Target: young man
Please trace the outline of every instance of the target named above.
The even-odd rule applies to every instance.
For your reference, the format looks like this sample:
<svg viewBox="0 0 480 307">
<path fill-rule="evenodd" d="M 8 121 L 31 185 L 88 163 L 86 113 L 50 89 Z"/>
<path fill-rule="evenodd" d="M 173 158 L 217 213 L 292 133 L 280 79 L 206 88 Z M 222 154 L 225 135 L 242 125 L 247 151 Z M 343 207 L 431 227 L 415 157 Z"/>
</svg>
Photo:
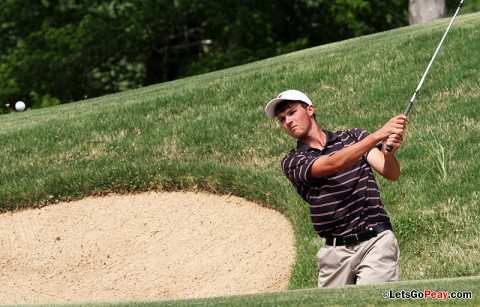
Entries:
<svg viewBox="0 0 480 307">
<path fill-rule="evenodd" d="M 285 131 L 297 141 L 297 147 L 284 157 L 281 164 L 282 170 L 304 200 L 309 204 L 311 220 L 317 233 L 325 239 L 325 246 L 319 250 L 316 257 L 319 270 L 318 287 L 335 287 L 350 284 L 370 284 L 399 280 L 399 247 L 391 226 L 389 217 L 382 204 L 372 168 L 388 180 L 398 180 L 400 173 L 399 163 L 394 155 L 402 143 L 404 130 L 408 119 L 403 115 L 394 116 L 381 128 L 370 134 L 364 130 L 358 128 L 345 131 L 332 132 L 323 130 L 317 125 L 314 106 L 305 94 L 296 90 L 288 90 L 281 93 L 266 105 L 265 112 L 268 117 L 276 117 Z M 388 144 L 393 148 L 389 153 L 385 148 Z"/>
</svg>

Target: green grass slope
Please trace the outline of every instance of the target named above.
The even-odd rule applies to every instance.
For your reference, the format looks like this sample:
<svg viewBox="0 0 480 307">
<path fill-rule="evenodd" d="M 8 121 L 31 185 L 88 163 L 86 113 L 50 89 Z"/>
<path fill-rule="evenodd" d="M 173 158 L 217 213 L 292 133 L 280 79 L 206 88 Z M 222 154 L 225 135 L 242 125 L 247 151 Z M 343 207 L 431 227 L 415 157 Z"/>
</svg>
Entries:
<svg viewBox="0 0 480 307">
<path fill-rule="evenodd" d="M 199 306 L 234 306 L 243 307 L 266 306 L 373 306 L 430 306 L 434 305 L 451 306 L 478 306 L 480 302 L 480 277 L 459 278 L 398 282 L 389 284 L 362 286 L 352 286 L 330 289 L 312 289 L 296 290 L 274 293 L 251 295 L 210 298 L 182 300 L 148 301 L 136 301 L 100 304 L 78 304 L 78 306 L 134 306 L 139 307 L 168 306 L 179 307 L 186 306 L 190 307 Z M 449 293 L 446 297 L 438 292 Z"/>
<path fill-rule="evenodd" d="M 61 106 L 0 116 L 0 210 L 8 211 L 109 192 L 137 192 L 149 190 L 198 190 L 222 194 L 233 194 L 280 210 L 292 221 L 297 241 L 297 259 L 291 276 L 290 289 L 316 287 L 315 253 L 323 243 L 314 233 L 308 217 L 308 208 L 281 173 L 278 161 L 296 144 L 279 127 L 277 122 L 264 116 L 263 109 L 266 102 L 281 91 L 291 88 L 302 90 L 314 101 L 319 125 L 329 131 L 359 126 L 373 132 L 391 117 L 403 112 L 450 20 L 442 20 L 424 25 L 413 26 L 309 49 L 230 69 Z M 384 203 L 391 216 L 401 248 L 402 280 L 480 275 L 479 202 L 480 196 L 478 175 L 480 171 L 479 145 L 480 47 L 480 14 L 468 14 L 457 18 L 432 68 L 411 112 L 405 144 L 397 154 L 402 166 L 402 176 L 398 182 L 388 182 L 379 178 Z"/>
</svg>

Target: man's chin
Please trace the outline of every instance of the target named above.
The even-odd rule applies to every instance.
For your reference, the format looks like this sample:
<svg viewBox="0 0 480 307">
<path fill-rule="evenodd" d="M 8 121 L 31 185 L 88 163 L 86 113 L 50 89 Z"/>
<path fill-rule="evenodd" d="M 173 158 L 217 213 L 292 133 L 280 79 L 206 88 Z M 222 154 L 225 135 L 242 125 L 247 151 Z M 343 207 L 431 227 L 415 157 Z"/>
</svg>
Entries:
<svg viewBox="0 0 480 307">
<path fill-rule="evenodd" d="M 292 137 L 297 139 L 301 139 L 304 135 L 303 131 L 297 130 L 293 130 L 295 131 L 289 131 L 288 134 Z"/>
</svg>

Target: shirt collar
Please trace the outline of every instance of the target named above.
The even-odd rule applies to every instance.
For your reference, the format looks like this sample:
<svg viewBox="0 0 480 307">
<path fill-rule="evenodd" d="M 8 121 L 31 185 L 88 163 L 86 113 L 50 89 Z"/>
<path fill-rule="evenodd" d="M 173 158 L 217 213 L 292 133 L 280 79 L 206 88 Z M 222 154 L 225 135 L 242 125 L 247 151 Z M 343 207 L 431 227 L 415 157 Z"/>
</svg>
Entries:
<svg viewBox="0 0 480 307">
<path fill-rule="evenodd" d="M 338 138 L 338 134 L 336 133 L 325 130 L 322 129 L 322 130 L 326 135 L 326 144 L 327 144 L 334 141 Z M 309 146 L 305 144 L 300 141 L 297 141 L 297 145 L 296 149 L 299 151 L 303 151 L 304 152 L 315 148 L 312 148 Z"/>
</svg>

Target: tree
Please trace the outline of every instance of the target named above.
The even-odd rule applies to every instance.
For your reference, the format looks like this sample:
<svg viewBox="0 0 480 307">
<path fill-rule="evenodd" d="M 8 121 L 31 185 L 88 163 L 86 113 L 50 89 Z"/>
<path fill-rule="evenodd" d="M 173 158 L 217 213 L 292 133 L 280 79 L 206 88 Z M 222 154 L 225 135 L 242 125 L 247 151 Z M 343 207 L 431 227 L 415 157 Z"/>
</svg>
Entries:
<svg viewBox="0 0 480 307">
<path fill-rule="evenodd" d="M 439 19 L 444 17 L 446 12 L 446 0 L 409 0 L 409 20 L 410 24 L 416 24 L 423 23 L 434 20 Z"/>
<path fill-rule="evenodd" d="M 0 103 L 24 100 L 31 106 L 38 107 L 74 101 L 97 96 L 233 66 L 309 47 L 406 25 L 407 10 L 403 0 L 390 0 L 387 5 L 383 1 L 365 0 L 267 0 L 263 1 L 245 0 L 50 0 L 32 1 L 22 0 L 2 0 L 0 4 Z"/>
<path fill-rule="evenodd" d="M 32 2 L 25 0 L 8 0 L 0 2 L 0 61 L 1 65 L 0 78 L 0 101 L 26 100 L 32 106 L 37 107 L 54 103 L 58 99 L 64 103 L 173 79 L 178 77 L 178 71 L 185 61 L 191 58 L 191 48 L 184 47 L 193 40 L 197 39 L 195 29 L 199 22 L 194 16 L 195 6 L 188 1 L 175 0 L 117 0 L 53 1 L 45 0 Z"/>
</svg>

